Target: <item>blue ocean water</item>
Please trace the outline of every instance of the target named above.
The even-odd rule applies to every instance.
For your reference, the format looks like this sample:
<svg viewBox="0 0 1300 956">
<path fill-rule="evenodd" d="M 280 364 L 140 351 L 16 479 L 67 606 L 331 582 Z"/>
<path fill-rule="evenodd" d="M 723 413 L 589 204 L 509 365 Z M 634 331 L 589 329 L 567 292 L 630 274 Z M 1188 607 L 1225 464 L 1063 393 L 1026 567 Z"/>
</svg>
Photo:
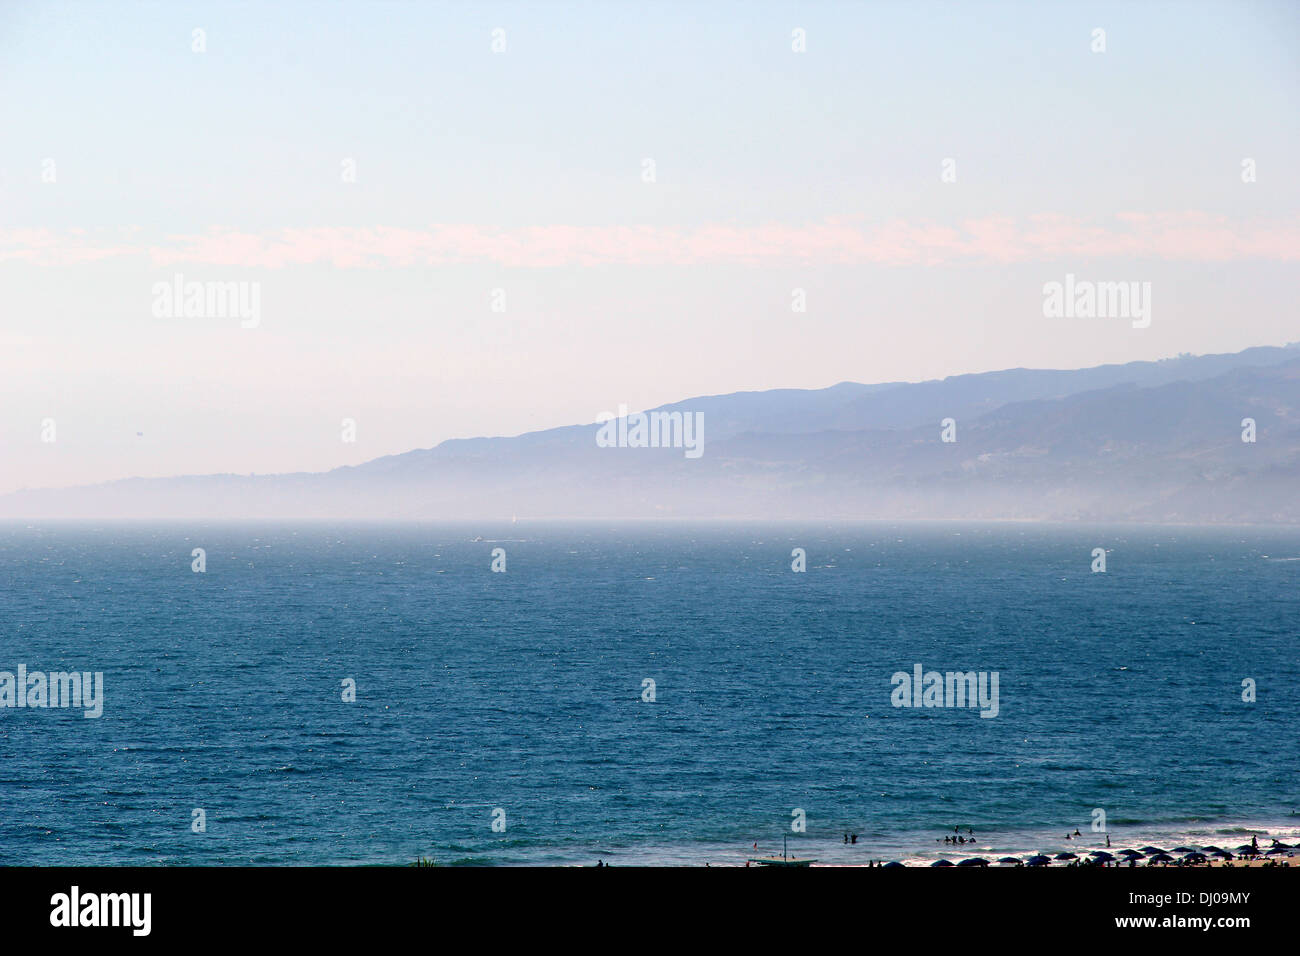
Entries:
<svg viewBox="0 0 1300 956">
<path fill-rule="evenodd" d="M 994 525 L 573 523 L 497 525 L 0 525 L 0 671 L 103 671 L 104 715 L 88 720 L 78 710 L 0 708 L 0 862 L 8 864 L 250 864 L 454 863 L 733 863 L 782 846 L 827 862 L 932 858 L 954 826 L 975 831 L 979 853 L 1053 849 L 1076 827 L 1096 846 L 1090 823 L 1099 807 L 1115 840 L 1236 842 L 1234 833 L 1300 834 L 1300 531 L 1293 529 Z M 926 670 L 998 672 L 998 717 L 967 708 L 893 708 L 891 675 L 920 663 Z M 1107 548 L 1107 573 L 1090 572 L 1093 548 Z M 807 549 L 807 572 L 790 571 L 794 547 Z M 493 548 L 506 549 L 506 573 L 490 571 Z M 191 571 L 192 548 L 206 549 L 206 573 Z M 1257 702 L 1242 701 L 1242 679 L 1257 681 Z M 191 832 L 193 809 L 204 809 L 207 832 Z M 806 833 L 790 831 L 796 809 L 806 816 Z M 356 681 L 356 702 L 341 699 L 347 678 Z M 645 679 L 655 681 L 655 700 L 642 700 Z"/>
</svg>

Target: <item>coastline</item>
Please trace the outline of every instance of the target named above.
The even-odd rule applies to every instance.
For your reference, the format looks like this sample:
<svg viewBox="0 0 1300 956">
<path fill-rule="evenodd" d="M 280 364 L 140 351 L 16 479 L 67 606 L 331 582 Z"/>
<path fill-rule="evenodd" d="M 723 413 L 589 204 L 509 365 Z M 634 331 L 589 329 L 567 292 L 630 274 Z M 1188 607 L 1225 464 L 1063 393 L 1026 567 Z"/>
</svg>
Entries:
<svg viewBox="0 0 1300 956">
<path fill-rule="evenodd" d="M 841 838 L 792 836 L 787 842 L 790 856 L 818 867 L 878 867 L 893 863 L 909 868 L 959 866 L 963 860 L 983 858 L 990 867 L 1011 868 L 1017 864 L 998 862 L 1015 857 L 1021 866 L 1034 857 L 1047 857 L 1043 868 L 1062 869 L 1098 859 L 1093 853 L 1109 853 L 1108 868 L 1130 868 L 1123 851 L 1136 851 L 1133 867 L 1266 867 L 1274 865 L 1300 869 L 1300 824 L 1252 821 L 1194 825 L 1128 826 L 1097 834 L 1089 832 L 1069 841 L 1040 831 L 1035 834 L 1017 830 L 981 837 L 962 845 L 942 844 L 942 836 L 890 836 L 859 833 L 857 843 L 844 844 Z M 781 856 L 782 840 L 765 838 L 747 843 L 707 843 L 671 846 L 649 846 L 632 843 L 591 849 L 585 859 L 575 859 L 572 849 L 553 855 L 544 852 L 530 859 L 493 860 L 489 858 L 450 860 L 440 865 L 593 866 L 599 861 L 608 866 L 637 867 L 746 867 L 748 859 Z M 1200 851 L 1217 849 L 1232 856 L 1228 860 L 1208 853 L 1204 862 L 1184 862 L 1188 853 L 1171 853 L 1174 862 L 1152 862 L 1142 846 L 1171 851 L 1182 848 Z M 1239 849 L 1250 845 L 1256 839 L 1260 857 L 1243 856 Z M 1283 852 L 1267 856 L 1275 841 L 1289 848 Z M 1076 859 L 1057 859 L 1058 855 L 1069 853 Z M 923 845 L 928 838 L 934 846 Z"/>
</svg>

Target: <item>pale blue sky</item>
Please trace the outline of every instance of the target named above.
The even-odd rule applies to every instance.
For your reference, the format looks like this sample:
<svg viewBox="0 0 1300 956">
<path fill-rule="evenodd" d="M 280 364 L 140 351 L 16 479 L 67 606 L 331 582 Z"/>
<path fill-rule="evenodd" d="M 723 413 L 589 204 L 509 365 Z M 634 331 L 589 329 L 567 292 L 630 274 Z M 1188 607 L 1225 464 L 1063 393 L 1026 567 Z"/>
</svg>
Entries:
<svg viewBox="0 0 1300 956">
<path fill-rule="evenodd" d="M 143 474 L 321 469 L 470 434 L 504 434 L 592 419 L 600 410 L 740 389 L 920 378 L 1022 365 L 1067 367 L 1300 340 L 1295 313 L 1300 217 L 1300 3 L 631 3 L 223 3 L 0 5 L 0 330 L 0 491 Z M 1152 282 L 1153 326 L 1043 320 L 1040 288 L 1068 272 L 1099 279 Z M 159 320 L 150 314 L 150 287 L 178 271 L 196 280 L 261 282 L 263 319 L 256 331 L 218 320 Z M 868 234 L 886 225 L 959 230 L 969 243 L 959 254 L 928 238 L 906 262 L 890 261 L 894 232 L 847 256 L 815 231 L 837 221 Z M 230 235 L 333 251 L 291 266 L 260 253 L 225 256 L 200 239 Z M 336 253 L 353 229 L 409 229 L 380 260 L 353 267 Z M 407 253 L 433 227 L 450 229 L 465 258 Z M 1035 216 L 1066 223 L 1067 240 L 1024 235 Z M 474 252 L 483 231 L 526 253 Z M 56 447 L 38 442 L 44 417 L 60 422 Z M 358 419 L 357 444 L 338 441 L 340 418 Z M 1155 218 L 1129 243 L 1129 213 Z M 507 313 L 488 310 L 491 289 L 507 290 Z M 790 312 L 794 287 L 807 289 L 808 312 Z M 943 158 L 957 160 L 957 182 L 939 181 Z M 807 53 L 791 52 L 792 29 L 807 30 Z M 1257 161 L 1258 182 L 1240 181 L 1245 157 Z M 1106 53 L 1090 51 L 1094 27 L 1106 30 Z M 759 261 L 738 261 L 736 251 L 765 244 Z M 206 30 L 207 52 L 191 51 L 193 28 Z M 357 182 L 341 182 L 343 159 L 356 160 Z M 655 160 L 656 183 L 641 181 L 643 159 Z M 506 53 L 491 52 L 496 27 L 505 29 Z M 999 226 L 1005 219 L 1016 237 L 1009 255 Z M 56 182 L 41 182 L 45 160 L 55 161 Z M 604 230 L 643 229 L 635 240 Z"/>
</svg>

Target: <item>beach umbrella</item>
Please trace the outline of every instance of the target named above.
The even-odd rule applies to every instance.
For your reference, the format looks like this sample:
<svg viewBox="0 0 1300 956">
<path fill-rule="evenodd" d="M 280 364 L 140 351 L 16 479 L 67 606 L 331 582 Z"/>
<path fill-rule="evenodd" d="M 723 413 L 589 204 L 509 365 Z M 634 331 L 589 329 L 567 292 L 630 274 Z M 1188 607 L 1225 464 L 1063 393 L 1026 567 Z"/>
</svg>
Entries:
<svg viewBox="0 0 1300 956">
<path fill-rule="evenodd" d="M 1099 850 L 1095 851 L 1092 851 L 1090 855 L 1097 859 L 1103 860 L 1107 860 L 1107 861 L 1116 859 L 1115 855 L 1103 850 Z"/>
<path fill-rule="evenodd" d="M 1145 858 L 1146 855 L 1140 851 L 1132 849 L 1124 849 L 1119 852 L 1127 858 L 1125 859 L 1133 860 Z"/>
<path fill-rule="evenodd" d="M 1055 859 L 1062 860 L 1070 860 L 1077 859 L 1076 855 L 1069 851 L 1065 851 L 1055 855 Z"/>
<path fill-rule="evenodd" d="M 1200 852 L 1204 853 L 1208 853 L 1221 850 L 1222 849 L 1214 845 L 1209 845 L 1201 848 Z"/>
<path fill-rule="evenodd" d="M 1168 854 L 1163 852 L 1150 855 L 1149 863 L 1167 863 L 1174 862 L 1174 858 Z"/>
<path fill-rule="evenodd" d="M 1244 844 L 1236 848 L 1236 852 L 1240 855 L 1246 856 L 1247 855 L 1255 855 L 1259 852 L 1257 848 L 1250 844 Z"/>
<path fill-rule="evenodd" d="M 988 866 L 988 862 L 985 858 L 970 858 L 960 861 L 957 865 L 962 867 L 979 866 Z"/>
<path fill-rule="evenodd" d="M 1050 859 L 1043 855 L 1038 855 L 1027 858 L 1024 863 L 1029 866 L 1045 866 L 1050 864 Z"/>
<path fill-rule="evenodd" d="M 932 863 L 930 867 L 950 867 L 955 865 L 947 860 L 941 859 Z"/>
<path fill-rule="evenodd" d="M 1272 847 L 1276 849 L 1295 849 L 1295 847 L 1278 841 L 1275 838 L 1272 843 Z"/>
<path fill-rule="evenodd" d="M 1184 854 L 1198 852 L 1195 848 L 1183 846 L 1174 848 L 1173 853 Z"/>
<path fill-rule="evenodd" d="M 1013 857 L 1003 857 L 996 862 L 1002 864 L 1020 865 L 1021 861 L 1017 858 Z"/>
<path fill-rule="evenodd" d="M 1280 847 L 1273 847 L 1266 851 L 1265 855 L 1271 856 L 1276 855 L 1289 855 L 1290 851 L 1287 849 Z"/>
<path fill-rule="evenodd" d="M 1232 853 L 1224 850 L 1217 850 L 1208 855 L 1218 858 L 1229 860 L 1234 858 Z"/>
<path fill-rule="evenodd" d="M 1193 864 L 1207 862 L 1208 858 L 1203 854 L 1198 852 L 1194 852 L 1185 856 L 1182 862 Z"/>
<path fill-rule="evenodd" d="M 898 861 L 891 861 L 885 864 L 883 868 L 900 868 L 905 867 L 905 864 Z"/>
<path fill-rule="evenodd" d="M 1159 848 L 1149 845 L 1140 848 L 1143 853 L 1150 854 L 1157 854 L 1166 852 Z"/>
</svg>

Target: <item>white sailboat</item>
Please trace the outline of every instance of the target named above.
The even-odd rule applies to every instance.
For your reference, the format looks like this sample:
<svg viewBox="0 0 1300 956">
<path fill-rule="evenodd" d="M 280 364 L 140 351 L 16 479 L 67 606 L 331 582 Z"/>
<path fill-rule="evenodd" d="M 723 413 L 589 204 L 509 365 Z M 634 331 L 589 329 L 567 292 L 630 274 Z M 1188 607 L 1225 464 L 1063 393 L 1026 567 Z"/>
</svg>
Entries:
<svg viewBox="0 0 1300 956">
<path fill-rule="evenodd" d="M 789 836 L 783 836 L 783 849 L 780 857 L 775 856 L 756 858 L 751 858 L 746 862 L 761 866 L 792 867 L 808 867 L 817 860 L 811 859 L 800 859 L 789 855 L 787 845 Z"/>
</svg>

